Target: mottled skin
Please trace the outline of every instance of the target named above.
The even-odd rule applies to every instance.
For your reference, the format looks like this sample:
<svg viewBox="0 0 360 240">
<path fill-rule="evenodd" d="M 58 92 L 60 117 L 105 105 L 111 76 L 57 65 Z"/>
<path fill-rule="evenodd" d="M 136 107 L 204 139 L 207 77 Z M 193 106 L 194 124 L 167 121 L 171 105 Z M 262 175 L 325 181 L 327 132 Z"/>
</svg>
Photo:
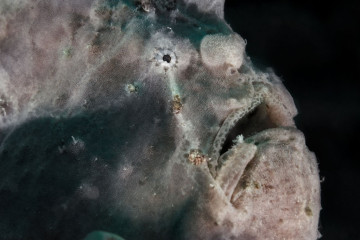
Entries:
<svg viewBox="0 0 360 240">
<path fill-rule="evenodd" d="M 320 190 L 316 158 L 306 147 L 303 134 L 296 129 L 293 120 L 296 110 L 292 99 L 278 78 L 272 72 L 261 72 L 255 69 L 244 52 L 245 43 L 223 20 L 222 2 L 190 1 L 116 1 L 54 0 L 50 1 L 20 1 L 16 4 L 7 1 L 1 2 L 0 61 L 0 202 L 0 233 L 3 239 L 80 239 L 93 230 L 109 231 L 127 239 L 317 239 L 317 229 L 320 207 Z M 231 148 L 222 150 L 226 136 L 243 134 Z M 201 152 L 203 159 L 196 166 L 189 160 L 189 153 L 195 149 Z"/>
</svg>

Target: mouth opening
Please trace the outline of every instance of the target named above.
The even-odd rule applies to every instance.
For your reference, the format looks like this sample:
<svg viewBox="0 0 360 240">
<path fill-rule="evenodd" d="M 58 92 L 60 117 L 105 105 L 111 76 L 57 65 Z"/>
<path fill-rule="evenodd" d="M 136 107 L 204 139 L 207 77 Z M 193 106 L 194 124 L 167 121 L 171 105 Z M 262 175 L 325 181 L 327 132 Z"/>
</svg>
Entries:
<svg viewBox="0 0 360 240">
<path fill-rule="evenodd" d="M 245 140 L 248 137 L 252 136 L 264 130 L 272 128 L 279 126 L 272 121 L 269 115 L 269 108 L 265 103 L 261 103 L 255 108 L 243 117 L 231 128 L 227 134 L 224 142 L 222 147 L 220 151 L 220 156 L 227 152 L 237 141 L 238 135 L 242 135 Z"/>
</svg>

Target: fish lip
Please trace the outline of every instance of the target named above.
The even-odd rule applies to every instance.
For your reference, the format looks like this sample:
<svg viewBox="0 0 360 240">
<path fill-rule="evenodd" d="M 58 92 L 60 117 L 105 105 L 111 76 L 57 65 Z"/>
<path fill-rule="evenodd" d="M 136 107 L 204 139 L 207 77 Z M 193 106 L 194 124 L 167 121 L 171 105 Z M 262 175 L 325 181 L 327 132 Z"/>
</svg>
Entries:
<svg viewBox="0 0 360 240">
<path fill-rule="evenodd" d="M 217 168 L 219 164 L 219 160 L 222 155 L 220 153 L 224 145 L 226 139 L 228 135 L 236 124 L 238 123 L 251 112 L 264 102 L 261 99 L 257 98 L 245 105 L 244 107 L 235 109 L 226 117 L 217 134 L 211 147 L 209 157 L 208 166 L 212 175 L 216 177 Z"/>
</svg>

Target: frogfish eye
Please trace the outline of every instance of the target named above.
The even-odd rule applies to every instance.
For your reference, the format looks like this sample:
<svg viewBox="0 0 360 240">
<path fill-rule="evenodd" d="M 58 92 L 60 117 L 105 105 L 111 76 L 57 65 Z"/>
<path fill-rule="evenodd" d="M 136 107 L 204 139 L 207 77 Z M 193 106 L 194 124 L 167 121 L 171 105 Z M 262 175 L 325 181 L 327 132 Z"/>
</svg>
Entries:
<svg viewBox="0 0 360 240">
<path fill-rule="evenodd" d="M 169 54 L 165 54 L 163 57 L 163 61 L 167 61 L 165 62 L 169 63 L 171 62 L 171 56 Z"/>
</svg>

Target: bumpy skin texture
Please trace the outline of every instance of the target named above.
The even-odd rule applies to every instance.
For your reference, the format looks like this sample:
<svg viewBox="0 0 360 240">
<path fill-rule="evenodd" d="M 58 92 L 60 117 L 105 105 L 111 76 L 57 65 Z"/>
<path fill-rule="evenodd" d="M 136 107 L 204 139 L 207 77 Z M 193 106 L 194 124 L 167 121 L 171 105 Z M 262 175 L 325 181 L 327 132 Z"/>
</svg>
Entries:
<svg viewBox="0 0 360 240">
<path fill-rule="evenodd" d="M 296 129 L 293 121 L 296 111 L 293 100 L 280 81 L 273 73 L 256 71 L 245 53 L 245 41 L 223 21 L 223 1 L 196 1 L 144 0 L 139 2 L 114 0 L 100 1 L 81 0 L 19 1 L 15 2 L 6 0 L 0 3 L 0 207 L 0 234 L 2 239 L 81 239 L 94 230 L 110 232 L 127 239 L 316 239 L 320 205 L 320 189 L 318 171 L 315 156 L 307 149 L 302 133 Z M 233 145 L 227 137 L 240 135 Z"/>
</svg>

